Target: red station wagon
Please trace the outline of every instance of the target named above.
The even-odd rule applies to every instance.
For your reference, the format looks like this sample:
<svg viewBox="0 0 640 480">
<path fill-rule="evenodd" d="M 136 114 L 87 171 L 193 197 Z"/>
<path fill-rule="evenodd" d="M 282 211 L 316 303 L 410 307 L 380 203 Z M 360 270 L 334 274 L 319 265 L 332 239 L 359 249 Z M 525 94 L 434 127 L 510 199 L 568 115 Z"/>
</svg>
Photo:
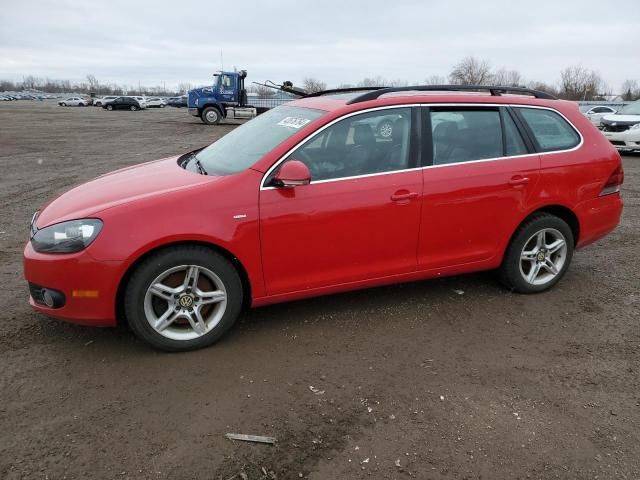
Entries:
<svg viewBox="0 0 640 480">
<path fill-rule="evenodd" d="M 510 87 L 419 87 L 349 91 L 339 90 L 310 95 L 274 109 L 250 121 L 204 149 L 119 170 L 69 190 L 33 216 L 30 240 L 24 251 L 24 268 L 33 307 L 50 316 L 90 325 L 109 326 L 124 318 L 139 337 L 159 349 L 178 351 L 204 347 L 218 340 L 234 323 L 243 306 L 256 306 L 355 289 L 498 268 L 501 280 L 510 289 L 523 293 L 542 292 L 557 283 L 568 268 L 574 251 L 606 235 L 617 226 L 623 206 L 619 191 L 624 178 L 620 155 L 572 102 L 561 101 L 542 92 Z M 384 120 L 392 124 L 382 135 L 377 127 Z"/>
</svg>

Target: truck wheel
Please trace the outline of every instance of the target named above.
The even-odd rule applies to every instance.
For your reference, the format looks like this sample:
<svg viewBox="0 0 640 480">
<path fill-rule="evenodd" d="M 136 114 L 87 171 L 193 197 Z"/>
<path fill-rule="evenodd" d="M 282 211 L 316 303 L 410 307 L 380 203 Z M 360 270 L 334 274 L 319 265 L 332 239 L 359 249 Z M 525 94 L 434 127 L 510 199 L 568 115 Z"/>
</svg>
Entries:
<svg viewBox="0 0 640 480">
<path fill-rule="evenodd" d="M 221 119 L 221 115 L 219 110 L 214 107 L 208 107 L 202 112 L 201 117 L 203 123 L 210 125 L 214 125 L 219 123 Z"/>
</svg>

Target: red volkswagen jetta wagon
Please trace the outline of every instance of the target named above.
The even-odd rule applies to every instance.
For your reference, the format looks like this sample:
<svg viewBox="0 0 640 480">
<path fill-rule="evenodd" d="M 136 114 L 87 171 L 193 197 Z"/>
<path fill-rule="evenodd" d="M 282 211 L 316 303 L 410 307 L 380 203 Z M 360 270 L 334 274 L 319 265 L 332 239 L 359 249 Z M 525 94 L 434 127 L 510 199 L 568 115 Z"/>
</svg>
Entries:
<svg viewBox="0 0 640 480">
<path fill-rule="evenodd" d="M 174 351 L 195 349 L 214 343 L 231 327 L 243 306 L 256 306 L 348 290 L 497 268 L 506 287 L 521 293 L 542 292 L 557 283 L 569 267 L 573 252 L 613 231 L 623 208 L 619 190 L 624 178 L 620 156 L 607 140 L 573 104 L 536 91 L 504 87 L 465 87 L 439 86 L 321 92 L 281 106 L 250 121 L 204 149 L 123 169 L 100 177 L 63 194 L 34 215 L 23 261 L 33 307 L 47 315 L 83 324 L 109 326 L 124 318 L 136 335 L 157 348 Z"/>
</svg>

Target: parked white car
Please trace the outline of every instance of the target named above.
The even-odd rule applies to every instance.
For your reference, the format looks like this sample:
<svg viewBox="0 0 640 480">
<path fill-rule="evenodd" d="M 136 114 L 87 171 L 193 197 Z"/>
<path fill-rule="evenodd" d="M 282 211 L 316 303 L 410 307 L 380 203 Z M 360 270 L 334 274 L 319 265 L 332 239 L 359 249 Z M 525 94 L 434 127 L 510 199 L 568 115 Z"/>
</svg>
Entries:
<svg viewBox="0 0 640 480">
<path fill-rule="evenodd" d="M 603 133 L 616 148 L 621 152 L 640 151 L 640 101 L 637 101 L 624 107 L 615 114 L 603 117 L 601 121 L 601 129 Z"/>
<path fill-rule="evenodd" d="M 88 105 L 88 101 L 80 97 L 70 97 L 57 102 L 61 106 L 86 106 Z"/>
<path fill-rule="evenodd" d="M 102 96 L 104 97 L 96 98 L 94 99 L 93 104 L 95 106 L 101 106 L 109 102 L 114 100 L 119 97 L 117 96 Z"/>
<path fill-rule="evenodd" d="M 601 105 L 585 105 L 580 107 L 581 112 L 591 121 L 594 125 L 599 126 L 602 118 L 607 115 L 615 114 L 617 110 L 609 106 Z"/>
<path fill-rule="evenodd" d="M 141 96 L 128 96 L 137 100 L 140 106 L 140 108 L 144 109 L 147 108 L 147 100 L 145 97 Z"/>
<path fill-rule="evenodd" d="M 167 106 L 167 102 L 165 99 L 157 97 L 147 97 L 146 99 L 146 103 L 148 108 L 164 108 Z"/>
</svg>

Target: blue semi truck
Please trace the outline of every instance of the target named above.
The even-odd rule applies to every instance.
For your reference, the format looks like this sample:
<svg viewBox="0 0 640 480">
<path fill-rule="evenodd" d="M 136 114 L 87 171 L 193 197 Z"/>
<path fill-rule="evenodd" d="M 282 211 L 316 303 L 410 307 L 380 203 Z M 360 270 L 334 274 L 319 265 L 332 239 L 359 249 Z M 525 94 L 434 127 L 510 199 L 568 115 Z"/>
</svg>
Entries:
<svg viewBox="0 0 640 480">
<path fill-rule="evenodd" d="M 235 72 L 218 72 L 214 74 L 214 85 L 193 89 L 188 92 L 187 106 L 190 114 L 200 118 L 204 124 L 218 124 L 223 118 L 240 119 L 246 119 L 251 118 L 267 110 L 267 106 L 252 106 L 248 104 L 248 97 L 245 87 L 246 70 Z M 284 82 L 284 85 L 264 85 L 272 88 L 276 88 L 299 96 L 307 93 L 293 88 L 292 82 Z"/>
</svg>

